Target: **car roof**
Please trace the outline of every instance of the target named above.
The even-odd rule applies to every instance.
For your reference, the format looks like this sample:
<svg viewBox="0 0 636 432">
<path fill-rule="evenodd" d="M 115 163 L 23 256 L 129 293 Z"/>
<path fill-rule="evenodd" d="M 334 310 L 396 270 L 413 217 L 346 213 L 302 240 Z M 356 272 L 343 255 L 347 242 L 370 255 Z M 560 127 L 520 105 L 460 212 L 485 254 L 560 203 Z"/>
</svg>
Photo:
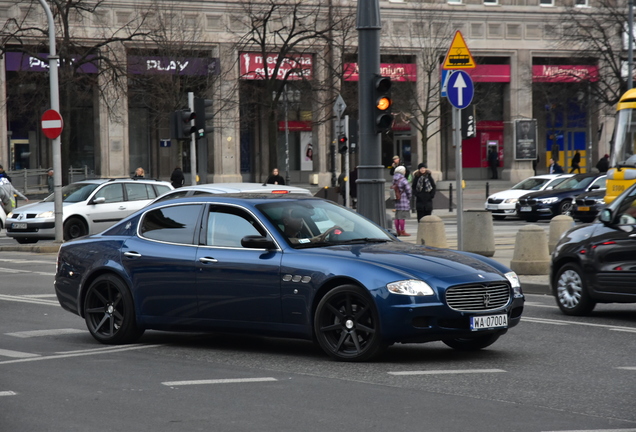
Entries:
<svg viewBox="0 0 636 432">
<path fill-rule="evenodd" d="M 210 183 L 208 184 L 203 184 L 179 187 L 178 190 L 190 190 L 221 194 L 232 193 L 260 193 L 265 192 L 270 193 L 274 193 L 274 191 L 285 191 L 289 193 L 311 194 L 311 192 L 307 189 L 299 187 L 284 185 L 278 185 L 259 183 Z"/>
<path fill-rule="evenodd" d="M 143 178 L 135 179 L 130 178 L 126 177 L 127 178 L 104 178 L 86 179 L 75 182 L 72 184 L 101 184 L 109 182 L 120 182 L 127 181 L 134 182 L 157 183 L 170 184 L 170 182 L 156 179 Z"/>
</svg>

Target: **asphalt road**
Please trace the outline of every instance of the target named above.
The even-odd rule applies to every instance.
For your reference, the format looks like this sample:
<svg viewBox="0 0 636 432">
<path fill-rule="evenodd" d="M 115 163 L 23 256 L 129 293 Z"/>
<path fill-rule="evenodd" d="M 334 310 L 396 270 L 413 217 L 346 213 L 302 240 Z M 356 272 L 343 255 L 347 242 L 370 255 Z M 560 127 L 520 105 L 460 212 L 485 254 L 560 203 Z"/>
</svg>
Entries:
<svg viewBox="0 0 636 432">
<path fill-rule="evenodd" d="M 636 431 L 636 355 L 636 305 L 600 305 L 591 318 L 575 318 L 562 316 L 549 296 L 529 295 L 522 322 L 488 349 L 475 353 L 459 353 L 440 343 L 392 346 L 378 362 L 350 364 L 331 361 L 311 342 L 246 336 L 163 333 L 148 331 L 137 344 L 125 346 L 100 346 L 87 332 L 82 319 L 61 309 L 53 295 L 54 254 L 0 252 L 0 427 L 0 431 L 326 431 L 331 430 L 370 431 Z"/>
</svg>

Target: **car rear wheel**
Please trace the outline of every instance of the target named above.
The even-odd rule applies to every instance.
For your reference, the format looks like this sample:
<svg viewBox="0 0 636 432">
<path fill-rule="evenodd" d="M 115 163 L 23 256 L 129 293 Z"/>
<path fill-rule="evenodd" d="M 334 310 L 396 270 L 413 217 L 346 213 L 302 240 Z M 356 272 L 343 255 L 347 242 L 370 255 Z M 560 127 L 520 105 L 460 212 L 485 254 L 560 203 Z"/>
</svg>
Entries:
<svg viewBox="0 0 636 432">
<path fill-rule="evenodd" d="M 100 342 L 106 344 L 123 344 L 135 342 L 145 331 L 137 327 L 135 320 L 134 304 L 129 290 L 122 280 L 113 275 L 106 274 L 99 277 L 90 285 L 85 298 L 83 312 L 88 329 L 93 337 Z"/>
<path fill-rule="evenodd" d="M 37 243 L 39 239 L 35 238 L 15 238 L 16 241 L 20 244 L 30 244 Z"/>
<path fill-rule="evenodd" d="M 498 340 L 499 336 L 498 334 L 491 334 L 472 338 L 465 338 L 449 339 L 441 341 L 448 346 L 454 349 L 461 351 L 476 351 L 487 347 L 491 345 Z"/>
<path fill-rule="evenodd" d="M 387 345 L 381 338 L 378 314 L 373 301 L 363 288 L 353 285 L 343 285 L 332 290 L 325 295 L 318 305 L 314 318 L 314 326 L 316 338 L 320 346 L 328 355 L 337 360 L 344 361 L 365 361 L 377 356 L 386 349 Z"/>
<path fill-rule="evenodd" d="M 596 304 L 590 297 L 587 290 L 585 279 L 579 266 L 573 263 L 568 263 L 561 267 L 556 274 L 556 297 L 557 303 L 562 312 L 567 315 L 580 316 L 589 314 L 594 308 Z"/>
<path fill-rule="evenodd" d="M 496 220 L 503 220 L 507 217 L 504 215 L 493 215 L 493 219 Z"/>
<path fill-rule="evenodd" d="M 68 219 L 64 224 L 64 231 L 63 229 L 64 240 L 66 241 L 81 237 L 87 235 L 88 231 L 83 221 L 78 218 L 74 217 Z"/>
</svg>

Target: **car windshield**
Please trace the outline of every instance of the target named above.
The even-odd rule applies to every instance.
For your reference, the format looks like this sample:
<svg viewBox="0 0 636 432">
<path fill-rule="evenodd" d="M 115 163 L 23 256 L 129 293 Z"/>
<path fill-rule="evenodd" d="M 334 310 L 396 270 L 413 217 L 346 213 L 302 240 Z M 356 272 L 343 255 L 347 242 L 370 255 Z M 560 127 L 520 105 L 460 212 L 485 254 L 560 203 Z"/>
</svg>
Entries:
<svg viewBox="0 0 636 432">
<path fill-rule="evenodd" d="M 542 186 L 549 182 L 552 179 L 544 178 L 528 178 L 517 184 L 510 189 L 517 190 L 541 190 Z"/>
<path fill-rule="evenodd" d="M 74 183 L 63 187 L 62 192 L 63 202 L 81 202 L 86 200 L 90 195 L 100 184 L 84 183 Z M 45 198 L 43 202 L 54 202 L 54 193 Z"/>
<path fill-rule="evenodd" d="M 380 227 L 352 211 L 328 201 L 316 200 L 299 200 L 297 201 L 280 201 L 258 205 L 257 207 L 284 236 L 291 245 L 296 248 L 309 247 L 317 247 L 325 245 L 397 241 Z"/>
<path fill-rule="evenodd" d="M 596 177 L 582 177 L 574 176 L 576 177 L 571 177 L 554 187 L 554 189 L 583 189 L 587 187 Z"/>
</svg>

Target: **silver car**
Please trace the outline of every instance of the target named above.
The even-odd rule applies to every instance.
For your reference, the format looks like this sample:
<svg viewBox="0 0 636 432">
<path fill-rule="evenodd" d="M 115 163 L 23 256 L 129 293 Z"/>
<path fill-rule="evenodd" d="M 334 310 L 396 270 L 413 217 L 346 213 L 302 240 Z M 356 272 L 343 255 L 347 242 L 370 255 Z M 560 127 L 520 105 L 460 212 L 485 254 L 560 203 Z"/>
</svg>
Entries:
<svg viewBox="0 0 636 432">
<path fill-rule="evenodd" d="M 159 196 L 173 189 L 169 182 L 149 179 L 127 179 L 95 179 L 78 182 L 66 186 L 62 189 L 63 201 L 63 231 L 64 241 L 103 231 L 122 219 L 145 206 Z M 6 236 L 14 238 L 19 244 L 34 243 L 41 239 L 55 239 L 54 193 L 42 201 L 17 208 L 6 217 Z"/>
</svg>

